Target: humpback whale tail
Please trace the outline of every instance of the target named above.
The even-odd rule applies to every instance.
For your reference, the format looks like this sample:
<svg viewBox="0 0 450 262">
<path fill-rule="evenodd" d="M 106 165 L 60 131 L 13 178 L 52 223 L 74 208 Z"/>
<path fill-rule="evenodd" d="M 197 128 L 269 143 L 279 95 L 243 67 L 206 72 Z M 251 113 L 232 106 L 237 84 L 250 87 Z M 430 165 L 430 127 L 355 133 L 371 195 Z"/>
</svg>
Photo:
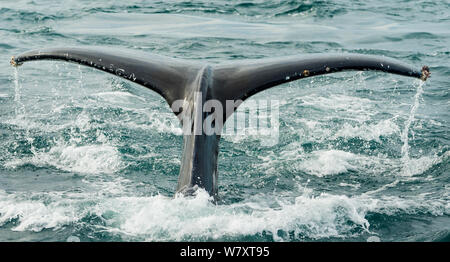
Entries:
<svg viewBox="0 0 450 262">
<path fill-rule="evenodd" d="M 180 120 L 184 130 L 192 131 L 184 134 L 183 153 L 178 182 L 177 191 L 185 194 L 189 194 L 199 187 L 204 189 L 212 196 L 217 196 L 218 184 L 217 161 L 221 129 L 225 121 L 236 109 L 242 101 L 263 90 L 291 81 L 313 76 L 349 70 L 374 70 L 411 77 L 419 78 L 425 81 L 430 75 L 429 69 L 426 65 L 420 70 L 416 70 L 396 60 L 377 56 L 354 54 L 320 55 L 311 55 L 293 56 L 275 59 L 263 59 L 215 65 L 210 65 L 154 55 L 143 57 L 132 56 L 90 49 L 74 48 L 55 48 L 27 52 L 11 59 L 11 64 L 16 67 L 27 61 L 40 60 L 61 60 L 80 64 L 95 68 L 118 76 L 153 90 L 162 96 Z M 212 110 L 204 113 L 203 107 L 212 100 L 217 101 L 225 110 Z M 215 132 L 211 134 L 202 128 L 205 119 L 213 117 L 212 124 Z M 227 107 L 227 101 L 232 101 L 232 107 Z"/>
</svg>

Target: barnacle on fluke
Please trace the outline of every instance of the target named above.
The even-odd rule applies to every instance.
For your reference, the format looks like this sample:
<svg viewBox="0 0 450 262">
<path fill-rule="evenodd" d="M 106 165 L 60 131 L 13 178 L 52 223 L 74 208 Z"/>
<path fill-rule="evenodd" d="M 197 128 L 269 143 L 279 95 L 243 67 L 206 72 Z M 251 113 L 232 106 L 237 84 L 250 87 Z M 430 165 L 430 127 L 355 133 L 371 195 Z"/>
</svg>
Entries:
<svg viewBox="0 0 450 262">
<path fill-rule="evenodd" d="M 427 66 L 423 66 L 421 71 L 422 75 L 421 76 L 421 80 L 425 81 L 429 78 L 427 77 L 430 77 L 431 73 L 429 70 L 429 67 Z"/>
<path fill-rule="evenodd" d="M 13 55 L 10 61 L 10 64 L 15 67 L 22 65 L 22 63 L 19 63 L 15 61 L 15 57 Z"/>
</svg>

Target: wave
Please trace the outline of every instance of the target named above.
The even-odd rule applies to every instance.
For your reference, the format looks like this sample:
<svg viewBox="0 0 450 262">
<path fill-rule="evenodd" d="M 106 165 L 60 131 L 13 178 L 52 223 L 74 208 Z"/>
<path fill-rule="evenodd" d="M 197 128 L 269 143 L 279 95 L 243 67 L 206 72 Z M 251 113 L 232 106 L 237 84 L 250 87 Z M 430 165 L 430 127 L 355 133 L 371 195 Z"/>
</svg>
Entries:
<svg viewBox="0 0 450 262">
<path fill-rule="evenodd" d="M 180 241 L 193 240 L 198 241 L 232 239 L 244 236 L 254 236 L 258 238 L 279 241 L 295 240 L 338 239 L 349 238 L 372 234 L 367 215 L 375 213 L 387 216 L 393 216 L 403 214 L 430 214 L 434 216 L 448 215 L 450 210 L 446 201 L 442 199 L 426 199 L 422 196 L 411 198 L 391 197 L 371 198 L 363 195 L 351 197 L 342 195 L 322 194 L 315 196 L 310 189 L 305 188 L 304 193 L 292 200 L 275 197 L 274 205 L 261 200 L 268 196 L 258 195 L 245 201 L 228 205 L 214 205 L 207 193 L 200 190 L 196 196 L 188 198 L 178 197 L 174 199 L 159 195 L 147 197 L 113 196 L 99 198 L 94 195 L 86 199 L 80 196 L 76 198 L 49 193 L 45 195 L 45 201 L 37 196 L 30 199 L 0 191 L 0 226 L 15 220 L 12 230 L 19 231 L 40 231 L 46 229 L 56 229 L 67 225 L 80 224 L 94 216 L 99 219 L 88 225 L 99 231 L 113 235 L 120 235 L 126 240 L 165 241 Z"/>
<path fill-rule="evenodd" d="M 109 174 L 117 172 L 123 169 L 125 165 L 122 161 L 119 152 L 114 146 L 106 145 L 87 145 L 83 146 L 67 145 L 58 145 L 53 147 L 48 151 L 34 153 L 32 157 L 26 158 L 27 157 L 5 161 L 4 167 L 14 169 L 29 164 L 38 167 L 53 167 L 63 171 L 72 172 L 83 174 L 98 174 L 102 173 Z"/>
</svg>

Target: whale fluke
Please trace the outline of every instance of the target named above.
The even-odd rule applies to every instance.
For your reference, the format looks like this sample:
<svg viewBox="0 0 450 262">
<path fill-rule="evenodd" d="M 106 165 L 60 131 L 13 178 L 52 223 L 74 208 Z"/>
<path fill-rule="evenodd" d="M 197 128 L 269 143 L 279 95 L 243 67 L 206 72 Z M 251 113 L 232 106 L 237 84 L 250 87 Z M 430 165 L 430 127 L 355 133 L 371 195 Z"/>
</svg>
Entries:
<svg viewBox="0 0 450 262">
<path fill-rule="evenodd" d="M 288 82 L 308 77 L 350 70 L 373 70 L 426 80 L 430 75 L 429 68 L 425 66 L 418 70 L 400 62 L 389 58 L 370 55 L 351 54 L 319 55 L 303 55 L 272 59 L 249 60 L 224 64 L 210 65 L 203 63 L 152 55 L 138 56 L 101 50 L 78 48 L 54 48 L 27 52 L 11 59 L 11 65 L 18 66 L 27 61 L 40 60 L 60 60 L 77 63 L 98 69 L 118 76 L 148 88 L 160 94 L 166 101 L 180 120 L 188 118 L 190 121 L 181 121 L 183 129 L 196 130 L 210 116 L 217 113 L 213 112 L 203 112 L 203 107 L 208 101 L 217 100 L 225 110 L 221 119 L 225 120 L 236 110 L 235 106 L 227 108 L 226 101 L 242 101 L 263 90 Z M 200 132 L 184 134 L 183 153 L 178 182 L 177 191 L 189 194 L 199 187 L 204 189 L 212 196 L 217 197 L 218 185 L 217 160 L 221 131 L 211 134 L 200 128 Z M 173 106 L 181 100 L 183 107 L 179 110 Z M 213 123 L 221 127 L 224 123 Z"/>
</svg>

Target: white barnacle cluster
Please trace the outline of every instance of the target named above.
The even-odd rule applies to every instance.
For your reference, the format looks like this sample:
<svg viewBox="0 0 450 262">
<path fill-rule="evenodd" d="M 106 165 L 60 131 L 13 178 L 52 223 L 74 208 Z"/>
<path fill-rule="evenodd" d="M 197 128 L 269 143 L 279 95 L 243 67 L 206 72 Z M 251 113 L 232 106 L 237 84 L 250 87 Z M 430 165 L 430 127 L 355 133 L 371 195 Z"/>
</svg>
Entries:
<svg viewBox="0 0 450 262">
<path fill-rule="evenodd" d="M 125 70 L 121 68 L 117 68 L 119 69 L 116 69 L 115 74 L 118 76 L 124 76 L 125 74 Z"/>
</svg>

